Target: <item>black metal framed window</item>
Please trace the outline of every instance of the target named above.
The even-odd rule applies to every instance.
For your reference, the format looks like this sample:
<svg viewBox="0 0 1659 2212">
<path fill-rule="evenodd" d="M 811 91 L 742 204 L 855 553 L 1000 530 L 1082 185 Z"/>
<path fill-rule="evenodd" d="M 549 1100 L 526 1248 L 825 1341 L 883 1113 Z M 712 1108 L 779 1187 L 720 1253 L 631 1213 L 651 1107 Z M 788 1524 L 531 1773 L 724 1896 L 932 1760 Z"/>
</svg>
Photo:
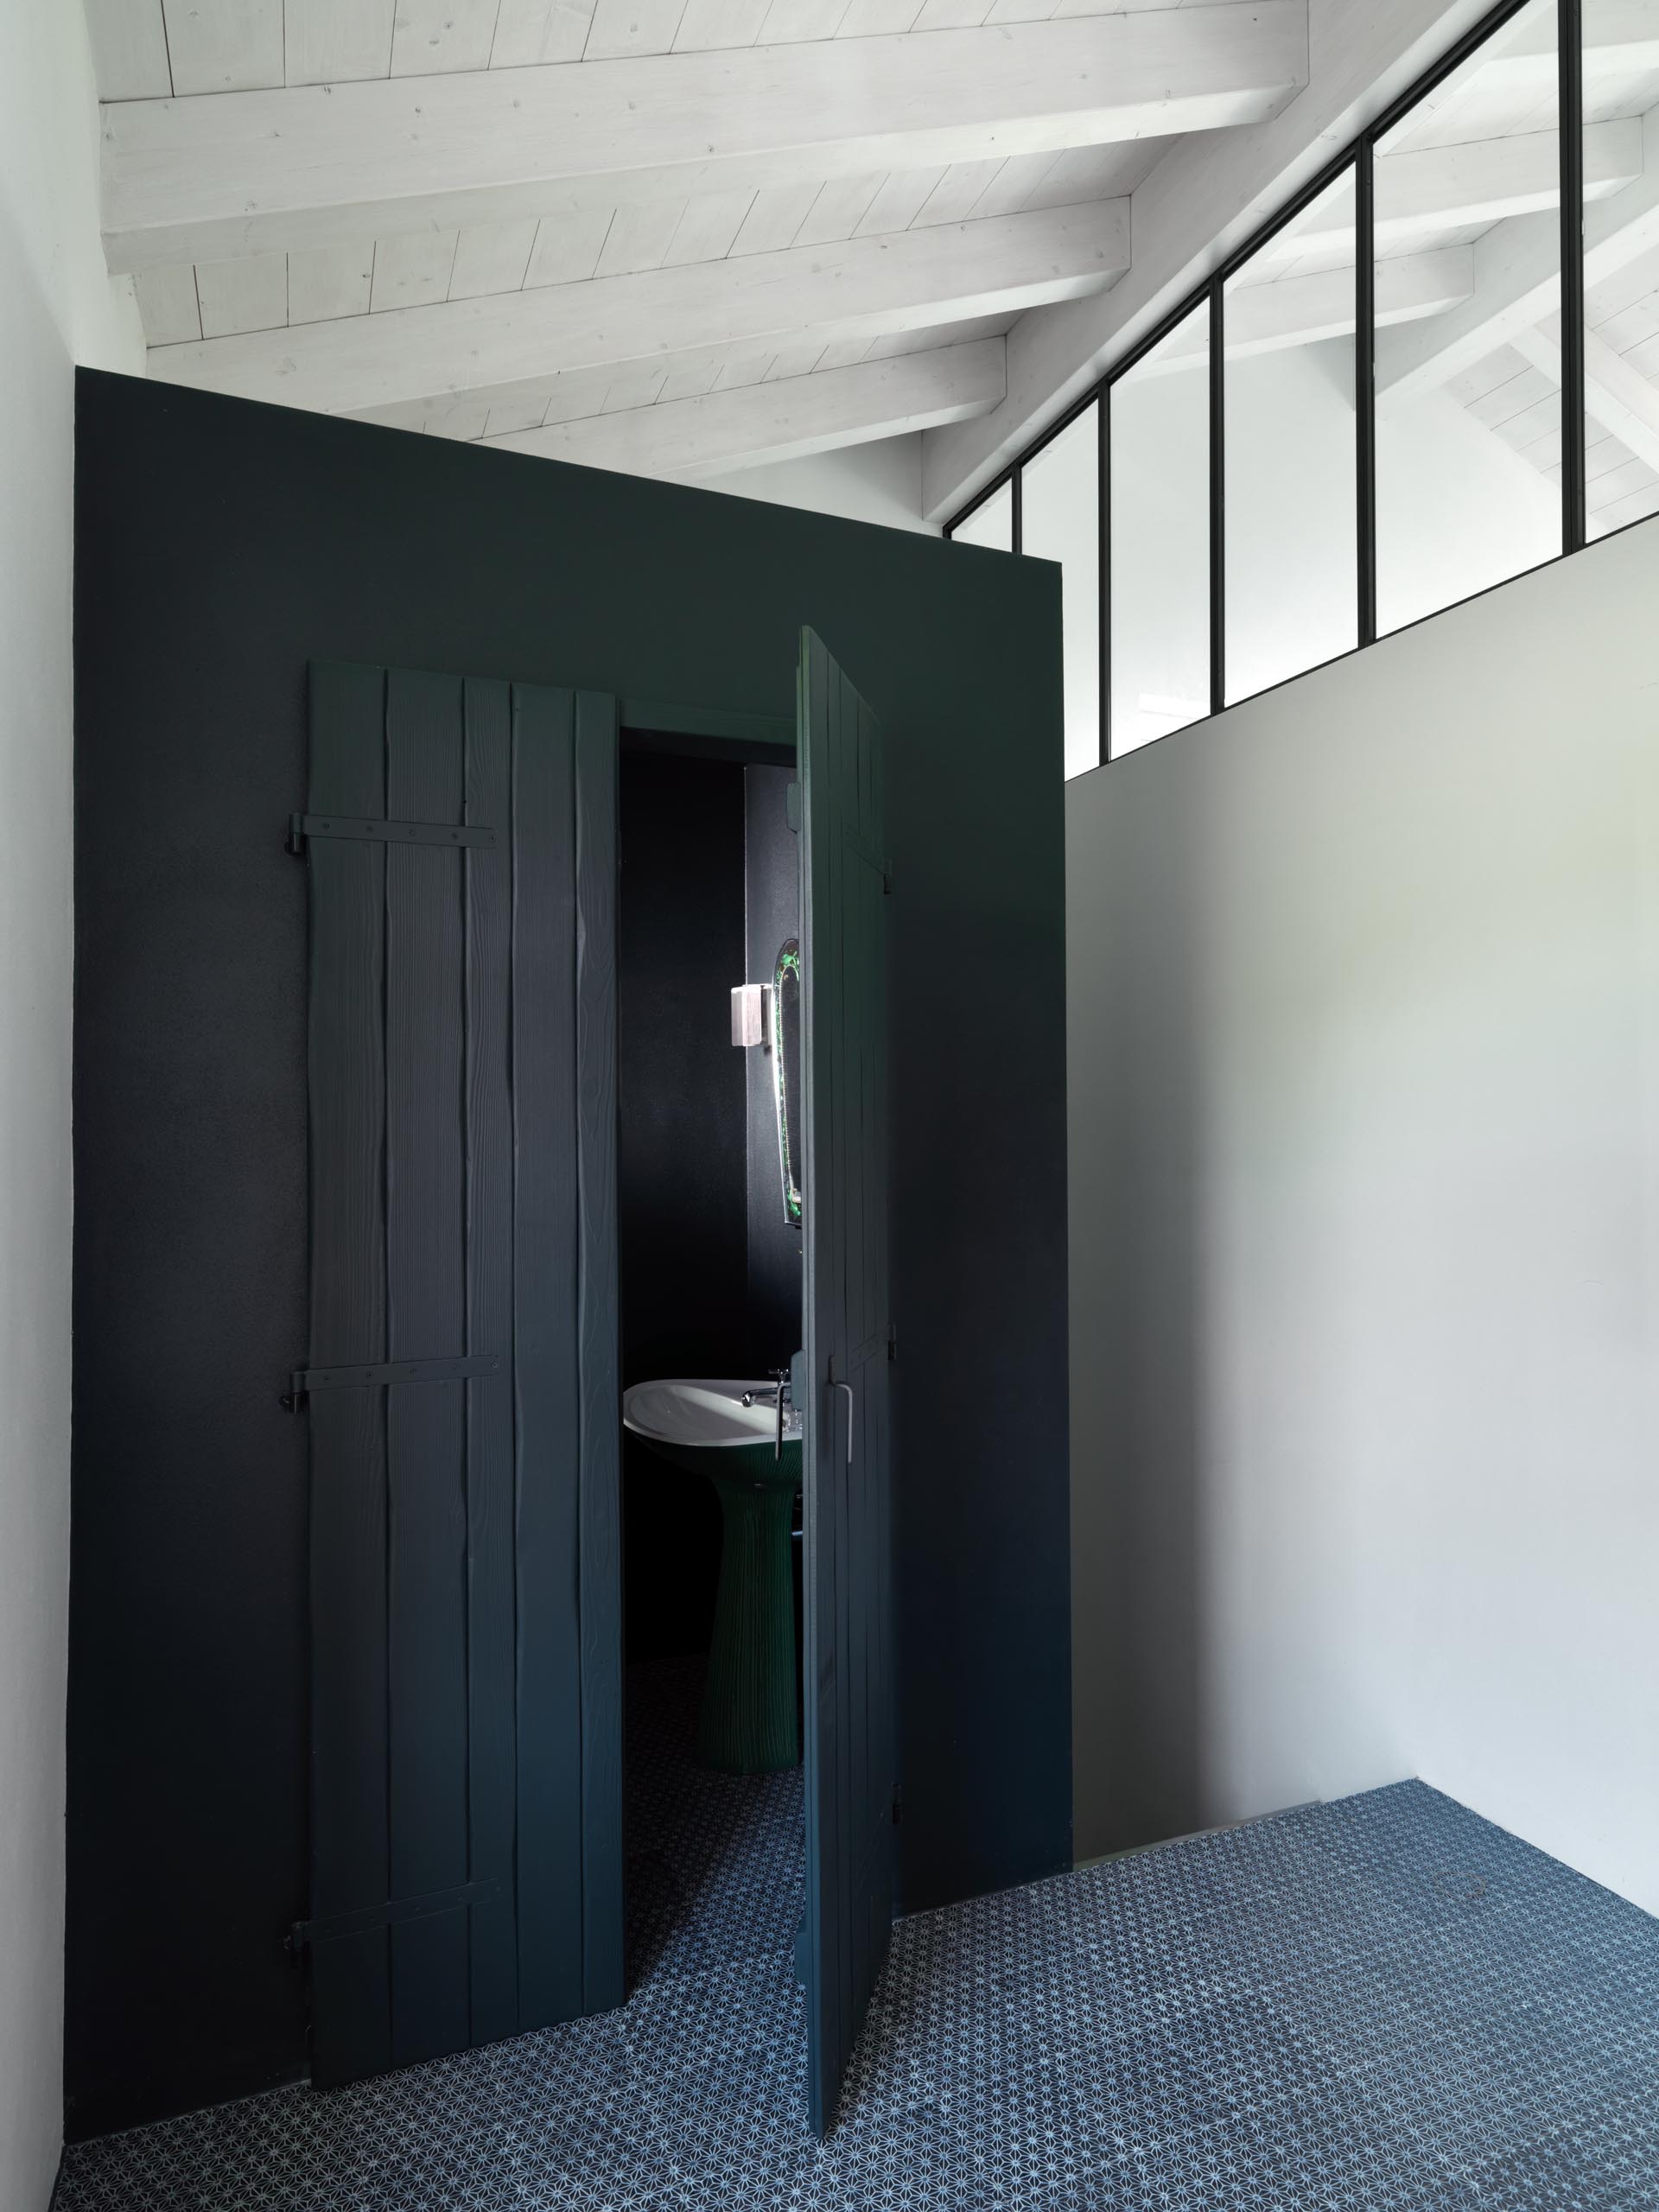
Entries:
<svg viewBox="0 0 1659 2212">
<path fill-rule="evenodd" d="M 1061 559 L 1066 582 L 1068 775 L 1107 761 L 1659 511 L 1659 254 L 1649 270 L 1642 249 L 1659 185 L 1645 181 L 1640 143 L 1659 128 L 1638 56 L 1621 63 L 1616 29 L 1580 0 L 1503 0 L 1096 382 L 947 524 L 946 536 Z"/>
<path fill-rule="evenodd" d="M 1112 385 L 1109 423 L 1110 536 L 1119 583 L 1102 606 L 1110 667 L 1106 724 L 1122 752 L 1130 750 L 1211 714 L 1218 676 L 1216 657 L 1220 585 L 1214 495 L 1218 479 L 1211 445 L 1217 429 L 1211 336 L 1215 302 L 1211 289 L 1135 357 Z"/>
</svg>

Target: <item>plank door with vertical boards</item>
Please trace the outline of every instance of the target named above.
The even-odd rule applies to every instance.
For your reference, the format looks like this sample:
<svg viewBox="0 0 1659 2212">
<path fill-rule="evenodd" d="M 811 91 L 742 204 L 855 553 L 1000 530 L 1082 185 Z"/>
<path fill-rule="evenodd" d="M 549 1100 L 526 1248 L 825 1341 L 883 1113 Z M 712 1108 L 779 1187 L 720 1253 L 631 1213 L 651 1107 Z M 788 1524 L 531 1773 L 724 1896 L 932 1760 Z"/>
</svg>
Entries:
<svg viewBox="0 0 1659 2212">
<path fill-rule="evenodd" d="M 311 1918 L 297 1931 L 310 1964 L 313 2080 L 337 2084 L 612 2005 L 623 1998 L 620 1517 L 614 1184 L 616 707 L 606 696 L 348 664 L 312 665 L 308 809 L 290 833 L 309 874 L 310 1345 L 293 1383 L 310 1429 L 312 1670 Z"/>
<path fill-rule="evenodd" d="M 888 889 L 881 741 L 875 717 L 811 631 L 802 632 L 798 702 L 802 831 L 802 939 L 804 1122 L 804 1348 L 796 1364 L 794 1395 L 804 1415 L 806 1906 L 805 1949 L 809 2113 L 818 2133 L 833 2126 L 843 2075 L 887 1948 L 893 1914 L 895 1790 L 891 1567 L 886 894 Z"/>
</svg>

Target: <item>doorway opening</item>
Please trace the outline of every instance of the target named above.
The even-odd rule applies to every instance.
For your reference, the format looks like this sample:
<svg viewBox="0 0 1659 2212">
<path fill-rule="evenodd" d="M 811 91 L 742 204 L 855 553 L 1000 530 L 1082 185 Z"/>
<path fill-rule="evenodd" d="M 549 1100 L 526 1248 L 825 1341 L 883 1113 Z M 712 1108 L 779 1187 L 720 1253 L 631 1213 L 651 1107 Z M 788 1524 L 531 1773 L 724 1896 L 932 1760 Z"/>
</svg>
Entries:
<svg viewBox="0 0 1659 2212">
<path fill-rule="evenodd" d="M 775 747 L 699 748 L 696 741 L 625 731 L 620 760 L 618 959 L 618 1227 L 622 1389 L 626 1903 L 629 1993 L 671 1982 L 684 2005 L 687 1976 L 707 1976 L 706 2004 L 690 1997 L 689 2015 L 709 2024 L 733 2012 L 733 1974 L 760 1976 L 771 2018 L 785 1986 L 794 2030 L 770 2063 L 798 2078 L 802 2057 L 795 1961 L 805 1886 L 801 1688 L 801 1440 L 788 1374 L 803 1339 L 802 1206 L 791 1182 L 786 1084 L 798 1038 L 799 842 L 789 820 L 792 756 Z"/>
</svg>

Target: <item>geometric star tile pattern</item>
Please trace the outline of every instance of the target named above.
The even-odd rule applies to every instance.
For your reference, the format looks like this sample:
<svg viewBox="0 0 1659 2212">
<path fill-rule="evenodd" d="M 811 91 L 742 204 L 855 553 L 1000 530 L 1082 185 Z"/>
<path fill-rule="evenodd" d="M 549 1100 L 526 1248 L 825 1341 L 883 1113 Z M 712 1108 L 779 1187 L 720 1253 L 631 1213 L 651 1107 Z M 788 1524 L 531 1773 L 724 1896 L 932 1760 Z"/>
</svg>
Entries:
<svg viewBox="0 0 1659 2212">
<path fill-rule="evenodd" d="M 70 2148 L 55 2212 L 1655 2212 L 1659 2206 L 1659 1923 L 1421 1783 L 1408 1783 L 1141 1853 L 901 1922 L 849 2074 L 836 2133 L 820 2145 L 804 2124 L 803 2012 L 791 1957 L 803 1891 L 800 1777 L 717 1777 L 691 1764 L 698 1670 L 668 1662 L 630 1676 L 630 1998 L 620 2010 L 326 2094 L 295 2087 Z"/>
</svg>

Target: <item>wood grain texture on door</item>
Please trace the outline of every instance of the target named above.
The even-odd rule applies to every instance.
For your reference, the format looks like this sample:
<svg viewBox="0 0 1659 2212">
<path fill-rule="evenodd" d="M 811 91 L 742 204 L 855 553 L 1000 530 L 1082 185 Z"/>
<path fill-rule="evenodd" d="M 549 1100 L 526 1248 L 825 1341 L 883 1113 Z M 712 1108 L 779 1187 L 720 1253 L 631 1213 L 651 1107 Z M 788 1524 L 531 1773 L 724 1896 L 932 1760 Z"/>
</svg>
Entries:
<svg viewBox="0 0 1659 2212">
<path fill-rule="evenodd" d="M 893 1906 L 894 1683 L 891 1623 L 892 1514 L 889 1392 L 887 892 L 884 768 L 880 728 L 871 710 L 813 632 L 802 632 L 798 698 L 803 855 L 805 1344 L 797 1394 L 804 1413 L 808 2087 L 811 2121 L 821 2134 L 833 2126 L 843 2075 L 887 1951 Z"/>
<path fill-rule="evenodd" d="M 607 696 L 400 670 L 318 663 L 311 668 L 311 813 L 332 827 L 305 840 L 310 879 L 311 1368 L 467 1360 L 467 1373 L 311 1389 L 313 1767 L 311 1968 L 314 2079 L 333 2084 L 614 2005 L 622 1996 L 620 1572 L 615 1262 L 615 702 Z M 398 832 L 405 824 L 466 830 L 454 844 Z"/>
</svg>

